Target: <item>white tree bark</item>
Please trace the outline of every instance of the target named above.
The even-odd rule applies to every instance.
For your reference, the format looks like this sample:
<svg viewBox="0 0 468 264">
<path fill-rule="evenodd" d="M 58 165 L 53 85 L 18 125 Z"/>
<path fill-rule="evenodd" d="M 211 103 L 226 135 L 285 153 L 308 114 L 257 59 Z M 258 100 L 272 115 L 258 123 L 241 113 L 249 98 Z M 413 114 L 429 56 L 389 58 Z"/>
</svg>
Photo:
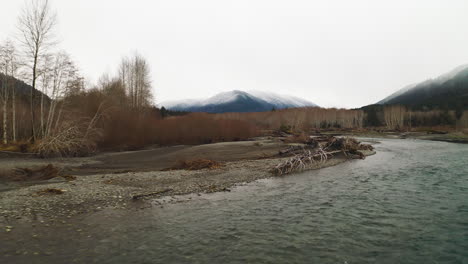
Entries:
<svg viewBox="0 0 468 264">
<path fill-rule="evenodd" d="M 134 109 L 139 110 L 144 106 L 151 104 L 152 95 L 151 90 L 151 85 L 149 65 L 148 64 L 144 57 L 143 57 L 136 52 L 132 57 L 128 58 L 123 58 L 121 64 L 119 68 L 119 78 L 125 88 L 127 96 L 129 97 L 130 107 Z"/>
<path fill-rule="evenodd" d="M 30 98 L 31 124 L 32 129 L 31 134 L 33 141 L 36 137 L 35 126 L 35 96 L 36 82 L 38 75 L 38 66 L 42 60 L 43 57 L 49 49 L 55 45 L 54 29 L 56 24 L 56 14 L 52 11 L 48 0 L 31 0 L 24 8 L 20 16 L 18 26 L 21 36 L 20 40 L 31 71 L 31 76 L 32 86 Z"/>
</svg>

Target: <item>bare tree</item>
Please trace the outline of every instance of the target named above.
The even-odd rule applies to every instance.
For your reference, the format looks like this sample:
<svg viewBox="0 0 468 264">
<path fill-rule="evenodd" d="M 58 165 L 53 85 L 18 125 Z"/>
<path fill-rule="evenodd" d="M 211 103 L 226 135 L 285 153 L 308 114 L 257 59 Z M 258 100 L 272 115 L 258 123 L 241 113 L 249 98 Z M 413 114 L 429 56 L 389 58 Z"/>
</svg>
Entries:
<svg viewBox="0 0 468 264">
<path fill-rule="evenodd" d="M 400 105 L 388 105 L 390 106 L 385 106 L 384 111 L 384 117 L 387 128 L 392 129 L 401 129 L 403 128 L 406 114 L 407 111 L 405 107 Z"/>
<path fill-rule="evenodd" d="M 12 133 L 13 141 L 16 141 L 16 97 L 15 77 L 19 66 L 18 60 L 15 47 L 12 41 L 7 40 L 0 45 L 0 71 L 2 74 L 2 87 L 0 91 L 0 98 L 2 103 L 3 121 L 3 143 L 6 144 L 8 143 L 8 128 L 7 124 L 8 104 L 11 97 L 12 113 Z"/>
<path fill-rule="evenodd" d="M 151 104 L 152 95 L 151 90 L 151 84 L 149 64 L 147 63 L 146 59 L 137 53 L 135 53 L 132 57 L 128 58 L 123 58 L 119 68 L 119 78 L 123 85 L 125 86 L 126 92 L 130 102 L 130 106 L 135 109 L 140 109 L 143 107 Z"/>
<path fill-rule="evenodd" d="M 2 105 L 3 120 L 3 124 L 2 128 L 3 132 L 2 139 L 3 137 L 3 144 L 7 144 L 8 143 L 7 134 L 7 108 L 9 93 L 8 85 L 9 79 L 8 75 L 9 69 L 8 57 L 5 46 L 1 45 L 3 46 L 0 46 L 0 66 L 2 74 L 1 77 L 1 81 L 0 98 Z"/>
<path fill-rule="evenodd" d="M 63 99 L 75 87 L 77 82 L 81 79 L 78 73 L 78 70 L 67 53 L 63 52 L 59 52 L 48 57 L 43 61 L 47 64 L 43 68 L 44 70 L 41 74 L 41 84 L 42 88 L 41 103 L 41 114 L 40 118 L 41 122 L 41 137 L 47 137 L 59 127 L 65 102 Z M 48 110 L 45 109 L 48 104 Z"/>
<path fill-rule="evenodd" d="M 31 79 L 32 85 L 30 106 L 31 106 L 32 139 L 34 140 L 36 136 L 35 128 L 35 97 L 36 81 L 38 77 L 38 67 L 39 63 L 50 48 L 56 44 L 54 30 L 56 23 L 56 14 L 52 11 L 48 0 L 30 0 L 24 8 L 19 18 L 18 24 L 18 28 L 20 32 L 20 41 L 23 46 L 24 52 L 29 66 L 31 70 Z"/>
</svg>

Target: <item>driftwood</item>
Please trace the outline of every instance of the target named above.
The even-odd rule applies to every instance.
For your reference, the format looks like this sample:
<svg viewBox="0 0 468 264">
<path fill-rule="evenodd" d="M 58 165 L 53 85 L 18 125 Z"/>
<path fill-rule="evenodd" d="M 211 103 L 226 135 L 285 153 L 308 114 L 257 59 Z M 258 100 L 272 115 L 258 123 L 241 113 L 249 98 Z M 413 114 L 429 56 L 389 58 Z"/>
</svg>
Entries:
<svg viewBox="0 0 468 264">
<path fill-rule="evenodd" d="M 59 175 L 59 169 L 51 164 L 47 164 L 49 165 L 41 167 L 35 169 L 25 168 L 18 168 L 14 169 L 12 174 L 11 177 L 13 180 L 20 181 L 47 180 L 60 176 Z"/>
<path fill-rule="evenodd" d="M 303 149 L 303 152 L 300 154 L 296 154 L 289 159 L 277 165 L 271 172 L 277 175 L 282 175 L 291 173 L 297 171 L 302 171 L 307 169 L 315 165 L 320 164 L 325 162 L 335 154 L 341 152 L 341 150 L 327 152 L 321 148 L 319 148 L 314 151 Z"/>
<path fill-rule="evenodd" d="M 166 193 L 167 193 L 173 190 L 173 189 L 168 188 L 168 189 L 163 190 L 161 191 L 145 194 L 134 195 L 132 198 L 133 200 L 137 200 L 143 198 L 149 197 L 156 196 Z"/>
<path fill-rule="evenodd" d="M 294 155 L 300 154 L 303 153 L 304 150 L 311 149 L 311 150 L 316 148 L 312 147 L 311 147 L 307 145 L 303 146 L 300 145 L 296 146 L 291 146 L 286 149 L 280 150 L 278 154 L 281 156 Z"/>
<path fill-rule="evenodd" d="M 272 169 L 272 173 L 279 175 L 288 174 L 297 171 L 301 171 L 325 162 L 335 154 L 342 153 L 349 158 L 359 158 L 363 159 L 365 156 L 360 150 L 373 150 L 373 146 L 366 144 L 362 144 L 354 138 L 344 137 L 346 138 L 326 137 L 315 137 L 314 140 L 316 143 L 310 145 L 300 146 L 292 146 L 279 152 L 280 155 L 292 155 L 291 158 L 279 164 Z M 311 146 L 318 146 L 311 150 Z"/>
</svg>

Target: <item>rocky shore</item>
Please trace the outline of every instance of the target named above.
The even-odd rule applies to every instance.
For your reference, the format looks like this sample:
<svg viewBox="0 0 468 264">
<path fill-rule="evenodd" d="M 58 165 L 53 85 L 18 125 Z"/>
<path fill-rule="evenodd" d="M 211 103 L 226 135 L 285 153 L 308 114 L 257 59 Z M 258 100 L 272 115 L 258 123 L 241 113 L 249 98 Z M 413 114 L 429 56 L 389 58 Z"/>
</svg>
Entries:
<svg viewBox="0 0 468 264">
<path fill-rule="evenodd" d="M 0 191 L 0 225 L 5 227 L 6 232 L 12 231 L 6 226 L 12 226 L 17 222 L 42 221 L 52 221 L 69 218 L 79 214 L 91 213 L 108 208 L 123 209 L 141 206 L 145 201 L 163 197 L 172 197 L 185 194 L 195 194 L 228 191 L 237 185 L 275 176 L 270 172 L 273 167 L 288 158 L 278 157 L 262 157 L 257 155 L 262 152 L 266 156 L 276 152 L 286 145 L 268 139 L 263 141 L 249 142 L 211 144 L 202 148 L 215 150 L 222 149 L 228 144 L 232 151 L 238 151 L 245 154 L 234 161 L 223 162 L 223 166 L 213 169 L 191 170 L 141 170 L 135 169 L 125 172 L 107 169 L 99 162 L 91 158 L 62 160 L 60 164 L 66 168 L 75 162 L 82 168 L 87 168 L 86 175 L 76 177 L 72 180 L 57 178 L 32 184 L 12 187 L 8 190 Z M 325 162 L 316 164 L 308 169 L 315 169 L 332 166 L 350 160 L 343 155 L 337 155 Z M 91 168 L 97 164 L 101 166 L 102 171 L 88 175 Z M 26 160 L 27 164 L 36 164 L 41 162 L 36 160 Z M 364 155 L 372 155 L 374 151 L 363 151 Z M 187 153 L 191 153 L 191 149 L 181 149 Z M 253 144 L 256 151 L 250 152 Z M 133 155 L 142 155 L 136 151 Z M 69 167 L 67 171 L 75 171 Z M 15 166 L 22 164 L 18 161 Z"/>
</svg>

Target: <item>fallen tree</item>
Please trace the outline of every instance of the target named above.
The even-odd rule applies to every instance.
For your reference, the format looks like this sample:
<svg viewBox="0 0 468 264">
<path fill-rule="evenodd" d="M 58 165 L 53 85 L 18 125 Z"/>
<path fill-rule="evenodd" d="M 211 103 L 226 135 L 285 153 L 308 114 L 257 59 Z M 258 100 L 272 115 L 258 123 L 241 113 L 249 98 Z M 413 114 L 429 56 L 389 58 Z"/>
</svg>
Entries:
<svg viewBox="0 0 468 264">
<path fill-rule="evenodd" d="M 312 139 L 315 143 L 302 146 L 292 146 L 279 152 L 280 155 L 288 155 L 292 157 L 287 160 L 280 163 L 271 170 L 272 173 L 276 175 L 282 175 L 289 174 L 293 172 L 302 171 L 324 163 L 335 155 L 341 153 L 350 158 L 359 158 L 364 159 L 365 155 L 361 152 L 364 150 L 373 150 L 372 146 L 367 144 L 363 144 L 353 138 L 347 137 L 340 138 L 334 137 L 317 137 Z"/>
</svg>

